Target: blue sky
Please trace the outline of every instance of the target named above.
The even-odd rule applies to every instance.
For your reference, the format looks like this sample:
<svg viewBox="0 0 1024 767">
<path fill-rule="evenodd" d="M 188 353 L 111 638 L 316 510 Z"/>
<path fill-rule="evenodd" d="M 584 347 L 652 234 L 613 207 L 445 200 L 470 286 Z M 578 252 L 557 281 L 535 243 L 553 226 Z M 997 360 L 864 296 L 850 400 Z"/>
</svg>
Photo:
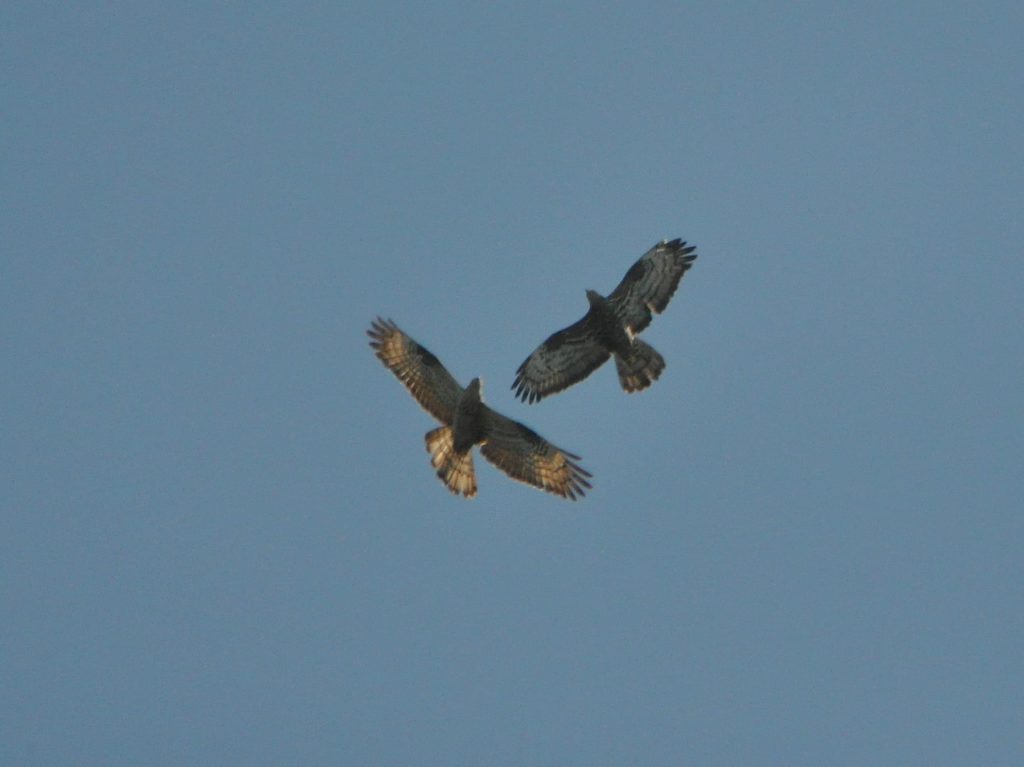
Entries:
<svg viewBox="0 0 1024 767">
<path fill-rule="evenodd" d="M 2 762 L 13 764 L 753 764 L 1019 764 L 1024 757 L 1022 426 L 1023 11 L 1014 3 L 652 4 L 17 4 L 0 11 L 3 62 L 2 459 Z M 371 354 L 364 331 L 374 315 L 390 316 L 465 382 L 481 375 L 487 403 L 582 456 L 595 488 L 575 505 L 511 481 L 477 457 L 479 498 L 453 498 L 432 475 L 422 436 L 434 423 Z M 650 244 L 679 235 L 700 254 L 669 308 L 644 335 L 669 361 L 661 380 L 641 395 L 623 395 L 609 365 L 569 391 L 528 408 L 508 391 L 517 365 L 546 335 L 583 315 L 587 287 L 607 293 Z"/>
</svg>

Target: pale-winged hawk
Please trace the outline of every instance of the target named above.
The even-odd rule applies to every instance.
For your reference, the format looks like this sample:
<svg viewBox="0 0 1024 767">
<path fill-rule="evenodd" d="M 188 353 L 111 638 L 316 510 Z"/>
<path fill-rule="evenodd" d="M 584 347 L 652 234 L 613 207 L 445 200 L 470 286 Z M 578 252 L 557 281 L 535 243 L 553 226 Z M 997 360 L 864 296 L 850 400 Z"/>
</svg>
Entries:
<svg viewBox="0 0 1024 767">
<path fill-rule="evenodd" d="M 377 356 L 406 387 L 423 408 L 444 425 L 425 434 L 426 444 L 438 476 L 452 493 L 473 497 L 477 491 L 471 448 L 477 444 L 485 458 L 510 477 L 554 494 L 574 500 L 591 487 L 587 479 L 591 474 L 578 465 L 579 456 L 556 447 L 527 427 L 496 412 L 482 402 L 480 378 L 474 378 L 466 388 L 461 387 L 434 355 L 399 329 L 393 321 L 377 318 L 367 332 Z"/>
</svg>

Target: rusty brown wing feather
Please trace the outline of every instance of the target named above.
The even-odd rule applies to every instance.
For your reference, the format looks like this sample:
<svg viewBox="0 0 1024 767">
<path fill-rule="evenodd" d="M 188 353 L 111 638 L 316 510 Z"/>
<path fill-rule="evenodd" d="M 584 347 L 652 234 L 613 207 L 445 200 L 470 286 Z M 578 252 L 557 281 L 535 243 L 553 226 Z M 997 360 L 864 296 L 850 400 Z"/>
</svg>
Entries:
<svg viewBox="0 0 1024 767">
<path fill-rule="evenodd" d="M 383 363 L 406 387 L 421 406 L 442 423 L 451 425 L 456 405 L 463 389 L 433 354 L 399 329 L 395 322 L 377 317 L 367 332 L 371 339 L 370 345 Z"/>
<path fill-rule="evenodd" d="M 659 242 L 633 264 L 615 290 L 609 295 L 609 299 L 622 322 L 636 334 L 651 324 L 652 313 L 661 313 L 667 306 L 685 272 L 691 267 L 697 256 L 694 252 L 696 248 L 679 239 Z"/>
<path fill-rule="evenodd" d="M 582 380 L 607 360 L 611 353 L 598 342 L 592 329 L 589 312 L 586 316 L 572 325 L 551 335 L 519 366 L 512 387 L 517 397 L 531 404 L 549 395 L 560 391 Z"/>
<path fill-rule="evenodd" d="M 554 494 L 574 500 L 578 497 L 582 497 L 591 485 L 587 479 L 592 475 L 576 463 L 580 457 L 555 446 L 524 425 L 487 408 L 485 437 L 480 449 L 486 459 L 510 477 Z"/>
</svg>

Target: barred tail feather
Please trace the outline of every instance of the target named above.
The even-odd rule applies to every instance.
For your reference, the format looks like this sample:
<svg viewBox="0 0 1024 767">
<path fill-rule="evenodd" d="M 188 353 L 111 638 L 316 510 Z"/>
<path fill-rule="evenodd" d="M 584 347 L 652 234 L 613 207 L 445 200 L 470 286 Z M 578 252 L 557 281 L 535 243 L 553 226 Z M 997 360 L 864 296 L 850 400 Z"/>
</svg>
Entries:
<svg viewBox="0 0 1024 767">
<path fill-rule="evenodd" d="M 615 359 L 621 386 L 627 392 L 631 393 L 645 389 L 660 376 L 665 367 L 665 361 L 661 354 L 648 344 L 638 339 L 634 339 L 629 356 L 624 358 L 616 354 Z"/>
<path fill-rule="evenodd" d="M 455 452 L 453 433 L 451 426 L 444 426 L 429 431 L 425 437 L 427 450 L 431 455 L 431 462 L 438 476 L 450 491 L 456 495 L 461 494 L 468 498 L 475 496 L 477 491 L 472 455 L 470 449 L 461 455 Z"/>
</svg>

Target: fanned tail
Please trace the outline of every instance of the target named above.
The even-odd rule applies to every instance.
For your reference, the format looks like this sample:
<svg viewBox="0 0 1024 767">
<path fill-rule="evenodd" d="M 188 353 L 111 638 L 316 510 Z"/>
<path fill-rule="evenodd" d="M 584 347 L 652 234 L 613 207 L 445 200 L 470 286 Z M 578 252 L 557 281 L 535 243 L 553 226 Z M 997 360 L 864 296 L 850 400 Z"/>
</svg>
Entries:
<svg viewBox="0 0 1024 767">
<path fill-rule="evenodd" d="M 627 392 L 631 393 L 645 389 L 660 376 L 665 367 L 665 361 L 661 354 L 648 344 L 638 339 L 634 339 L 629 356 L 624 358 L 616 354 L 615 360 L 621 386 Z"/>
<path fill-rule="evenodd" d="M 460 455 L 455 452 L 452 428 L 449 425 L 430 430 L 425 437 L 427 450 L 431 455 L 431 461 L 437 475 L 451 492 L 457 495 L 461 494 L 468 498 L 475 496 L 477 492 L 471 449 Z"/>
</svg>

